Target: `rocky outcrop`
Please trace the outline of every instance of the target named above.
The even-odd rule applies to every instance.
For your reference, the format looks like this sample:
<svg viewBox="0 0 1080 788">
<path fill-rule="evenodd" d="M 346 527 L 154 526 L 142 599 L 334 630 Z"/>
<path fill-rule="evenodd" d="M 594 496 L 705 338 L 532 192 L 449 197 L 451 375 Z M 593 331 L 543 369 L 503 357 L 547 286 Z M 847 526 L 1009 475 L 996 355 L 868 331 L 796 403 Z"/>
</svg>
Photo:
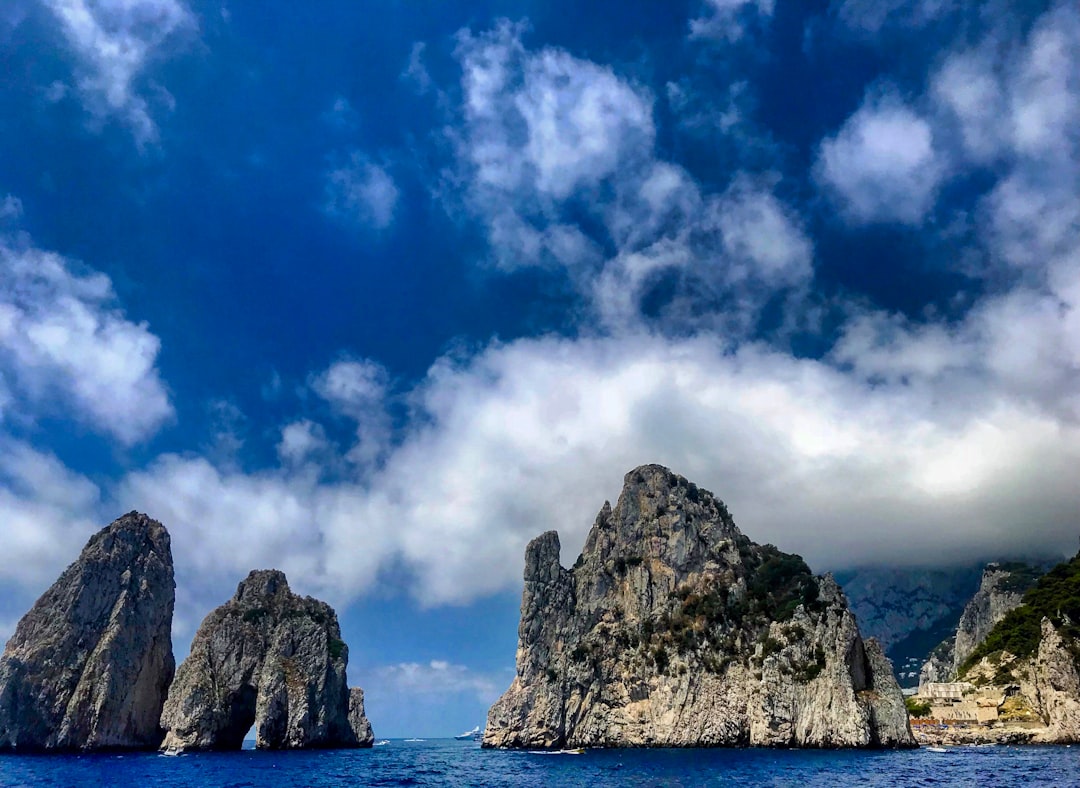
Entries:
<svg viewBox="0 0 1080 788">
<path fill-rule="evenodd" d="M 962 667 L 974 651 L 986 638 L 995 625 L 1003 619 L 1007 613 L 1020 605 L 1024 594 L 1036 581 L 1043 572 L 1041 568 L 1018 562 L 987 564 L 983 571 L 979 589 L 964 607 L 955 634 L 935 648 L 929 656 L 920 673 L 920 692 L 924 691 L 928 683 L 953 681 L 959 674 Z"/>
<path fill-rule="evenodd" d="M 1024 601 L 1004 615 L 963 663 L 959 676 L 983 695 L 1000 695 L 996 728 L 1021 728 L 1036 742 L 1070 743 L 1080 741 L 1080 628 L 1076 624 L 1080 619 L 1080 558 L 1079 554 L 1068 561 L 1059 564 L 1043 575 L 1024 596 Z"/>
<path fill-rule="evenodd" d="M 1024 594 L 1035 582 L 1041 572 L 1023 564 L 1009 564 L 989 563 L 984 570 L 979 589 L 965 608 L 958 625 L 953 648 L 953 675 L 957 673 L 962 665 L 993 628 L 1007 613 L 1020 605 Z"/>
<path fill-rule="evenodd" d="M 356 746 L 363 747 L 372 746 L 374 739 L 372 727 L 365 714 L 364 699 L 364 691 L 358 687 L 352 687 L 349 696 L 348 718 L 349 726 L 356 739 Z"/>
<path fill-rule="evenodd" d="M 841 590 L 831 577 L 813 578 L 802 559 L 750 541 L 737 530 L 724 504 L 661 466 L 650 465 L 630 472 L 615 510 L 605 503 L 572 570 L 560 567 L 560 540 L 554 531 L 539 537 L 527 546 L 516 676 L 507 692 L 491 707 L 483 740 L 484 747 L 675 746 L 886 747 L 914 745 L 899 687 L 878 643 L 863 640 Z"/>
<path fill-rule="evenodd" d="M 334 610 L 321 601 L 292 594 L 284 574 L 273 569 L 250 572 L 230 601 L 210 613 L 196 632 L 188 658 L 180 666 L 161 715 L 161 725 L 167 731 L 162 748 L 214 750 L 239 749 L 248 730 L 254 725 L 257 748 L 273 749 L 355 747 L 372 745 L 371 729 L 364 716 L 362 691 L 352 696 L 345 680 L 348 655 Z"/>
<path fill-rule="evenodd" d="M 171 630 L 174 602 L 174 576 L 169 535 L 162 524 L 133 511 L 92 536 L 79 557 L 42 596 L 19 623 L 0 660 L 0 750 L 31 751 L 121 749 L 153 749 L 161 740 L 159 717 L 174 670 Z"/>
<path fill-rule="evenodd" d="M 1044 618 L 1041 623 L 1041 638 L 1038 650 L 1021 684 L 1021 692 L 1031 699 L 1033 705 L 1046 724 L 1047 729 L 1039 734 L 1039 740 L 1045 742 L 1068 743 L 1080 740 L 1080 680 L 1075 657 L 1058 631 L 1048 619 Z"/>
<path fill-rule="evenodd" d="M 927 684 L 932 683 L 952 682 L 956 675 L 956 671 L 954 667 L 954 655 L 953 650 L 955 638 L 951 637 L 939 644 L 931 653 L 921 668 L 919 679 L 919 685 L 920 691 L 924 691 Z"/>
</svg>

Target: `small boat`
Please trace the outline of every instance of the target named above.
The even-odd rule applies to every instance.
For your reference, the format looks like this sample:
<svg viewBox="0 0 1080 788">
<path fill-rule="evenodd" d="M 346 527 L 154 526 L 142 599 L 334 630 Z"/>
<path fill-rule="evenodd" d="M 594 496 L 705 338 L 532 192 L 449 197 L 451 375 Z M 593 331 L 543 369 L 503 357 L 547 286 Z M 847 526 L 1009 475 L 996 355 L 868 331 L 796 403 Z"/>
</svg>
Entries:
<svg viewBox="0 0 1080 788">
<path fill-rule="evenodd" d="M 945 753 L 949 752 L 948 748 L 936 746 L 931 746 L 924 748 L 929 752 L 941 753 Z"/>
<path fill-rule="evenodd" d="M 409 738 L 404 740 L 404 741 L 409 742 L 422 742 L 426 740 L 419 738 Z"/>
<path fill-rule="evenodd" d="M 166 749 L 159 752 L 160 755 L 173 757 L 178 756 L 183 754 L 182 748 L 176 747 L 170 747 Z"/>
<path fill-rule="evenodd" d="M 476 726 L 471 730 L 455 736 L 454 739 L 459 740 L 474 740 L 479 739 L 481 734 L 479 726 Z"/>
<path fill-rule="evenodd" d="M 378 740 L 373 743 L 373 746 L 384 746 L 390 744 L 390 740 Z"/>
<path fill-rule="evenodd" d="M 572 749 L 552 750 L 528 750 L 529 754 L 542 755 L 580 755 L 586 752 L 585 748 L 570 748 Z"/>
</svg>

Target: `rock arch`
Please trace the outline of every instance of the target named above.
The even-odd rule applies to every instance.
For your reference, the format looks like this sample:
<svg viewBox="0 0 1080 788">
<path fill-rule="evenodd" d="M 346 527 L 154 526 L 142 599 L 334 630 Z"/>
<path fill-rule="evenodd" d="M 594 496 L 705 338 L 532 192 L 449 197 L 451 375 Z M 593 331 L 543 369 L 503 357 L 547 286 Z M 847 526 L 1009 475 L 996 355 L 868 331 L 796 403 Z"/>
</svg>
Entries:
<svg viewBox="0 0 1080 788">
<path fill-rule="evenodd" d="M 254 725 L 257 747 L 269 749 L 352 747 L 370 746 L 373 738 L 362 709 L 362 693 L 351 695 L 346 680 L 348 649 L 342 639 L 336 615 L 327 603 L 293 594 L 283 573 L 276 570 L 256 570 L 240 583 L 233 598 L 207 615 L 194 638 L 189 657 L 180 665 L 162 712 L 161 725 L 167 731 L 162 748 L 217 750 L 240 749 L 245 733 Z"/>
</svg>

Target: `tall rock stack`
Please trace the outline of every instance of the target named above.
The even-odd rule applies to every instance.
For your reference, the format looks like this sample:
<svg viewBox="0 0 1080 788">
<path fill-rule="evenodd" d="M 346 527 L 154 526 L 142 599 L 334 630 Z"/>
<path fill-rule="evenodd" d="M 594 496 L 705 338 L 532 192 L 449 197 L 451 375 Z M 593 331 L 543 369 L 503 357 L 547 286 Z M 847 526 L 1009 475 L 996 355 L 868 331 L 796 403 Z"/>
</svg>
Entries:
<svg viewBox="0 0 1080 788">
<path fill-rule="evenodd" d="M 483 741 L 485 747 L 675 746 L 914 747 L 902 696 L 889 664 L 875 640 L 863 641 L 840 589 L 830 577 L 814 578 L 801 558 L 750 541 L 737 530 L 723 502 L 661 466 L 649 465 L 630 471 L 615 509 L 605 503 L 572 570 L 559 564 L 560 544 L 555 531 L 540 536 L 527 547 L 516 678 L 490 711 Z"/>
<path fill-rule="evenodd" d="M 19 623 L 0 660 L 0 750 L 55 751 L 156 748 L 161 739 L 160 714 L 175 667 L 171 639 L 175 587 L 169 534 L 160 523 L 133 511 L 92 536 L 79 557 L 41 597 Z"/>
<path fill-rule="evenodd" d="M 239 749 L 248 730 L 254 725 L 257 747 L 269 749 L 360 747 L 372 745 L 372 732 L 363 711 L 363 692 L 348 689 L 346 678 L 348 655 L 334 610 L 323 602 L 291 593 L 284 573 L 274 570 L 253 571 L 239 585 L 233 599 L 208 614 L 195 635 L 188 658 L 180 666 L 160 719 L 167 732 L 162 748 L 206 750 Z"/>
</svg>

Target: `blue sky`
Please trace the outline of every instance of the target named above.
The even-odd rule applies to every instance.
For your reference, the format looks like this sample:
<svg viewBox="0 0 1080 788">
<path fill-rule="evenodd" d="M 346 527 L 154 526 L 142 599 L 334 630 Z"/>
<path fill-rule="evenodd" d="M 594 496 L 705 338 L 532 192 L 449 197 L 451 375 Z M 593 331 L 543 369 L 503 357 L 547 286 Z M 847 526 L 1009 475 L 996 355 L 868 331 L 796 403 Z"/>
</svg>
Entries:
<svg viewBox="0 0 1080 788">
<path fill-rule="evenodd" d="M 366 688 L 376 736 L 447 735 L 473 727 L 512 676 L 524 544 L 555 527 L 571 564 L 601 503 L 617 496 L 625 471 L 660 461 L 724 498 L 746 534 L 804 555 L 819 572 L 869 563 L 926 564 L 1075 548 L 1080 501 L 1075 482 L 1080 435 L 1080 11 L 1069 2 L 957 4 L 933 0 L 808 3 L 743 0 L 661 3 L 408 3 L 232 4 L 186 0 L 8 0 L 0 12 L 0 489 L 0 635 L 4 635 L 96 529 L 133 508 L 159 518 L 172 532 L 178 580 L 175 647 L 182 656 L 199 621 L 251 568 L 281 567 L 295 588 L 336 605 L 352 652 L 350 678 Z"/>
</svg>

